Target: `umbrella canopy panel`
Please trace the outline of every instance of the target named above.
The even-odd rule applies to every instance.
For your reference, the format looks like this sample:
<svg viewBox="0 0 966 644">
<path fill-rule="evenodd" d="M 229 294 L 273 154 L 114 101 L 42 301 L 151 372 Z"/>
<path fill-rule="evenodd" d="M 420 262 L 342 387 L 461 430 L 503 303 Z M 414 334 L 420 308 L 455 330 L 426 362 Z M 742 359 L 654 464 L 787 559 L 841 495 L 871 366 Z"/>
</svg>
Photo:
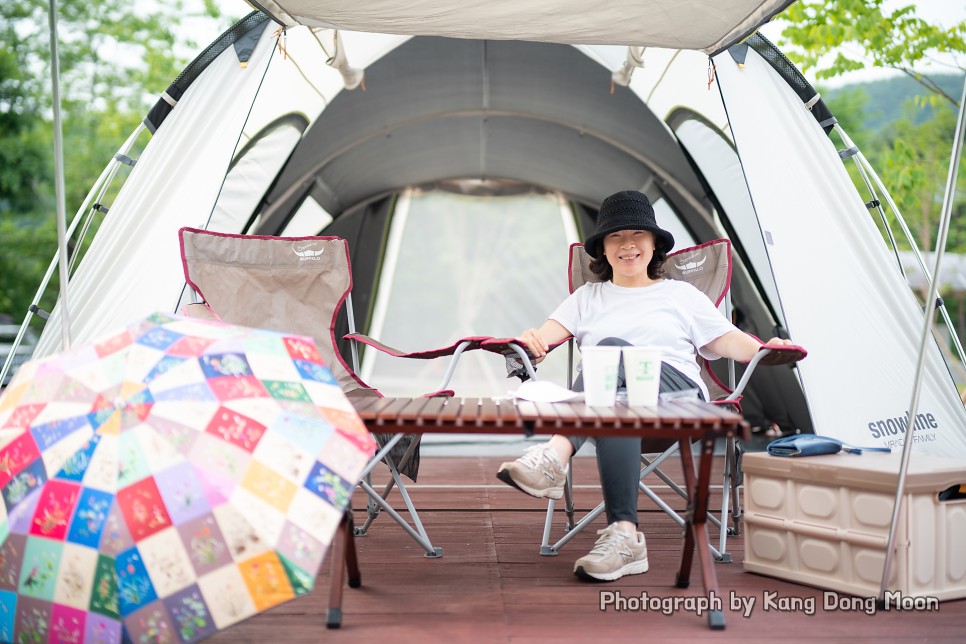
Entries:
<svg viewBox="0 0 966 644">
<path fill-rule="evenodd" d="M 613 191 L 657 182 L 668 193 L 694 201 L 704 193 L 685 157 L 663 123 L 629 90 L 619 86 L 611 94 L 610 71 L 573 47 L 520 42 L 474 41 L 430 37 L 412 39 L 366 69 L 366 91 L 340 92 L 308 130 L 266 200 L 259 231 L 276 231 L 308 193 L 334 217 L 359 203 L 404 187 L 449 179 L 498 180 L 508 178 L 566 194 L 578 201 L 595 205 Z"/>
</svg>

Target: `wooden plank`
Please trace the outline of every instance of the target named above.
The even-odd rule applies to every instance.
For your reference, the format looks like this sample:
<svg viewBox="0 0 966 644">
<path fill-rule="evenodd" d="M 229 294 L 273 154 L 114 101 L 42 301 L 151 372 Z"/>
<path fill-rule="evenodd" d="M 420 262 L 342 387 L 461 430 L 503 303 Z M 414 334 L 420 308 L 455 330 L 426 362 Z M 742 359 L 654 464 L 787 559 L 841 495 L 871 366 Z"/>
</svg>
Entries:
<svg viewBox="0 0 966 644">
<path fill-rule="evenodd" d="M 673 418 L 679 421 L 682 427 L 696 429 L 702 427 L 706 416 L 698 414 L 675 401 L 669 401 L 661 404 L 658 408 L 658 412 L 662 420 L 666 418 Z"/>
<path fill-rule="evenodd" d="M 495 401 L 491 398 L 480 398 L 479 417 L 480 424 L 491 424 L 496 427 L 502 427 L 502 420 Z"/>
<path fill-rule="evenodd" d="M 675 412 L 680 415 L 689 426 L 697 428 L 718 430 L 723 427 L 720 416 L 707 411 L 708 405 L 701 402 L 689 401 L 674 401 L 669 405 L 673 405 Z"/>
<path fill-rule="evenodd" d="M 449 398 L 444 406 L 438 413 L 436 425 L 439 426 L 454 425 L 456 420 L 459 415 L 462 404 L 462 399 L 458 398 Z"/>
<path fill-rule="evenodd" d="M 518 416 L 524 421 L 536 422 L 540 420 L 540 414 L 535 404 L 530 401 L 519 399 L 513 402 L 517 410 Z"/>
<path fill-rule="evenodd" d="M 642 426 L 641 417 L 632 411 L 630 407 L 622 405 L 617 405 L 613 411 L 616 418 L 615 425 L 619 426 L 630 423 L 632 429 L 640 429 Z"/>
<path fill-rule="evenodd" d="M 697 411 L 706 415 L 714 417 L 723 420 L 732 420 L 730 421 L 740 420 L 740 416 L 729 411 L 717 405 L 708 404 L 701 402 L 690 401 L 681 403 L 692 407 Z"/>
<path fill-rule="evenodd" d="M 569 428 L 569 430 L 575 433 L 579 432 L 584 424 L 584 419 L 574 408 L 570 402 L 565 400 L 564 402 L 551 403 L 554 411 L 560 419 L 561 426 Z"/>
<path fill-rule="evenodd" d="M 480 411 L 479 398 L 465 398 L 463 402 L 462 407 L 456 421 L 456 425 L 460 427 L 479 426 L 479 413 Z"/>
<path fill-rule="evenodd" d="M 392 399 L 386 398 L 389 404 L 379 410 L 375 418 L 377 425 L 384 426 L 390 426 L 399 424 L 399 418 L 397 414 L 409 404 L 412 399 L 408 398 L 396 398 Z"/>
<path fill-rule="evenodd" d="M 678 430 L 685 430 L 692 440 L 703 437 L 708 430 L 720 434 L 745 433 L 746 424 L 740 417 L 698 402 L 667 402 L 656 408 L 640 407 L 630 408 L 620 403 L 616 408 L 591 408 L 581 402 L 537 403 L 522 400 L 417 398 L 381 398 L 362 406 L 360 417 L 376 426 L 394 431 L 410 431 L 418 426 L 422 431 L 452 431 L 457 428 L 474 427 L 484 432 L 509 433 L 515 428 L 531 427 L 538 433 L 608 435 L 675 436 Z"/>
<path fill-rule="evenodd" d="M 421 397 L 411 399 L 407 405 L 398 412 L 398 418 L 402 421 L 409 423 L 416 423 L 421 416 L 422 410 L 428 403 L 432 399 Z"/>
<path fill-rule="evenodd" d="M 436 424 L 439 414 L 449 399 L 444 397 L 435 397 L 429 399 L 425 406 L 423 407 L 419 416 L 416 421 L 416 425 L 420 426 Z"/>
<path fill-rule="evenodd" d="M 497 426 L 508 426 L 522 428 L 522 422 L 518 410 L 512 399 L 493 399 L 497 408 L 499 416 Z"/>
<path fill-rule="evenodd" d="M 578 430 L 585 426 L 590 427 L 598 428 L 602 427 L 601 416 L 595 409 L 587 405 L 583 402 L 575 402 L 565 401 L 556 404 L 557 409 L 562 417 L 566 415 L 568 424 L 572 425 L 574 429 Z"/>
<path fill-rule="evenodd" d="M 563 423 L 560 415 L 555 408 L 553 403 L 542 403 L 538 402 L 533 404 L 537 411 L 539 418 L 537 422 L 538 426 L 547 427 L 558 429 L 563 428 Z"/>
<path fill-rule="evenodd" d="M 349 401 L 360 416 L 379 401 L 385 399 L 374 396 L 366 396 L 364 397 L 347 397 Z"/>
<path fill-rule="evenodd" d="M 375 421 L 380 413 L 398 401 L 398 398 L 378 398 L 375 403 L 362 410 L 357 409 L 360 416 L 364 421 Z"/>
<path fill-rule="evenodd" d="M 626 408 L 628 411 L 640 419 L 641 427 L 648 428 L 654 428 L 664 425 L 672 429 L 676 429 L 680 427 L 680 423 L 669 419 L 663 419 L 655 407 L 647 407 L 635 406 Z"/>
</svg>

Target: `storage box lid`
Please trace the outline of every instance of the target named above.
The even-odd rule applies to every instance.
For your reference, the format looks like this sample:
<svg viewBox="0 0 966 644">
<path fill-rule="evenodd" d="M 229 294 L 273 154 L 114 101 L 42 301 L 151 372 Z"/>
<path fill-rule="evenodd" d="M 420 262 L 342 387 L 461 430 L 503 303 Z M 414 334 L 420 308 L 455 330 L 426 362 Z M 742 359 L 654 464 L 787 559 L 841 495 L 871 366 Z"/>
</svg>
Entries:
<svg viewBox="0 0 966 644">
<path fill-rule="evenodd" d="M 888 454 L 867 452 L 860 455 L 840 453 L 832 455 L 801 457 L 777 457 L 762 453 L 745 453 L 742 458 L 742 468 L 745 473 L 772 477 L 807 481 L 813 483 L 881 491 L 895 492 L 901 460 L 901 453 Z M 911 493 L 922 492 L 937 493 L 953 485 L 966 484 L 966 463 L 959 460 L 914 454 L 910 456 L 906 480 L 906 491 Z"/>
</svg>

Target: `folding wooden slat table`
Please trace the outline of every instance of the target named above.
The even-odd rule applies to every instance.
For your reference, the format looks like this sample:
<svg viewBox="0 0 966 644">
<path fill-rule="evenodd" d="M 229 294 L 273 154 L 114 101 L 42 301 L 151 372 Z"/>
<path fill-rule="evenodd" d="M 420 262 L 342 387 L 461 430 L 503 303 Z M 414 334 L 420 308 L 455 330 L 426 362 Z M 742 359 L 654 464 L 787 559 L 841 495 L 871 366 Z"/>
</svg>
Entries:
<svg viewBox="0 0 966 644">
<path fill-rule="evenodd" d="M 709 549 L 695 545 L 709 542 L 706 519 L 709 505 L 711 472 L 715 439 L 733 437 L 749 439 L 749 426 L 739 415 L 718 407 L 700 402 L 667 402 L 654 407 L 631 407 L 620 403 L 614 408 L 588 407 L 582 402 L 535 403 L 522 400 L 483 398 L 382 398 L 357 400 L 357 411 L 372 432 L 433 433 L 554 434 L 592 436 L 635 436 L 678 440 L 686 487 L 689 491 L 681 563 L 676 578 L 676 587 L 689 587 L 693 556 L 697 551 L 705 595 L 721 597 Z M 725 626 L 723 610 L 710 610 L 709 627 L 722 630 Z M 693 440 L 702 446 L 696 475 L 691 448 Z"/>
</svg>

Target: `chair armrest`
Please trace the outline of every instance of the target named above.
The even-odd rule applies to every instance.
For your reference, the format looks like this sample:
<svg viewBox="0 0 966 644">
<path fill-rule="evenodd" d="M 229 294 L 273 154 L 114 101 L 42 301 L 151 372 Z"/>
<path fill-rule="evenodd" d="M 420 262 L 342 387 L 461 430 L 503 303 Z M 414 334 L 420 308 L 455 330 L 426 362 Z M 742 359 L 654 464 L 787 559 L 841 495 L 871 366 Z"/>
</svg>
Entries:
<svg viewBox="0 0 966 644">
<path fill-rule="evenodd" d="M 343 335 L 343 339 L 364 344 L 394 357 L 417 359 L 433 359 L 445 356 L 453 356 L 444 376 L 436 391 L 426 394 L 425 397 L 448 397 L 453 396 L 455 392 L 447 387 L 454 373 L 460 357 L 465 351 L 479 349 L 485 341 L 491 338 L 487 336 L 473 336 L 462 338 L 450 345 L 436 349 L 412 352 L 405 352 L 389 346 L 361 333 L 352 333 Z"/>
<path fill-rule="evenodd" d="M 743 391 L 750 380 L 752 374 L 758 365 L 762 364 L 771 366 L 794 363 L 807 356 L 807 351 L 802 347 L 795 345 L 767 345 L 763 344 L 749 363 L 741 379 L 735 388 L 734 392 L 724 400 L 730 401 L 740 399 Z"/>
<path fill-rule="evenodd" d="M 406 352 L 389 346 L 361 333 L 352 333 L 343 335 L 343 339 L 359 342 L 387 354 L 395 357 L 417 359 L 431 359 L 454 354 L 465 344 L 461 351 L 480 349 L 482 344 L 491 338 L 487 336 L 472 336 L 460 339 L 450 345 L 435 349 L 411 352 Z"/>
<path fill-rule="evenodd" d="M 486 351 L 503 355 L 507 363 L 508 377 L 516 376 L 523 381 L 530 379 L 536 380 L 535 367 L 533 363 L 534 356 L 525 345 L 515 338 L 491 338 L 484 341 L 480 348 Z M 568 338 L 557 343 L 550 345 L 548 352 L 567 342 Z"/>
<path fill-rule="evenodd" d="M 795 363 L 807 357 L 807 351 L 802 347 L 795 345 L 762 345 L 755 357 L 762 356 L 759 360 L 758 364 L 770 366 Z"/>
</svg>

